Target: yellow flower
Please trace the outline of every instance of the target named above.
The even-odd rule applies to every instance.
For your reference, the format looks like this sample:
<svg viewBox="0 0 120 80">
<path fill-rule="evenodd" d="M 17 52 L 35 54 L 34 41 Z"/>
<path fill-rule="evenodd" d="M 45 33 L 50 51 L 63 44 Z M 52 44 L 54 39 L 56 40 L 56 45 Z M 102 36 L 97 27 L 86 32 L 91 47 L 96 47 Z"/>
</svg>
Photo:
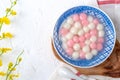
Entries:
<svg viewBox="0 0 120 80">
<path fill-rule="evenodd" d="M 4 72 L 0 72 L 0 76 L 5 76 L 7 74 Z"/>
<path fill-rule="evenodd" d="M 17 1 L 14 1 L 13 4 L 16 5 Z"/>
<path fill-rule="evenodd" d="M 23 61 L 22 60 L 21 56 L 18 61 L 19 62 Z"/>
<path fill-rule="evenodd" d="M 9 80 L 13 80 L 13 76 L 11 74 L 9 77 Z"/>
<path fill-rule="evenodd" d="M 12 71 L 16 71 L 16 68 L 13 68 Z"/>
<path fill-rule="evenodd" d="M 9 12 L 10 10 L 10 8 L 6 8 L 6 12 Z"/>
<path fill-rule="evenodd" d="M 2 36 L 1 34 L 0 39 L 9 38 L 13 38 L 13 35 L 9 32 L 4 33 L 6 32 L 2 33 Z"/>
<path fill-rule="evenodd" d="M 2 18 L 0 18 L 0 23 L 2 23 Z"/>
<path fill-rule="evenodd" d="M 8 33 L 2 33 L 4 39 L 5 38 L 13 38 L 13 35 L 11 33 L 7 32 Z"/>
<path fill-rule="evenodd" d="M 13 63 L 11 61 L 8 65 L 8 69 L 11 69 L 13 65 Z"/>
<path fill-rule="evenodd" d="M 10 19 L 6 17 L 3 17 L 2 20 L 5 24 L 9 25 L 10 23 Z"/>
<path fill-rule="evenodd" d="M 0 48 L 0 52 L 4 53 L 8 53 L 6 52 L 13 50 L 10 48 Z"/>
<path fill-rule="evenodd" d="M 19 74 L 12 74 L 9 76 L 15 77 L 19 77 Z"/>
<path fill-rule="evenodd" d="M 4 65 L 3 64 L 1 58 L 0 61 L 0 66 Z"/>
<path fill-rule="evenodd" d="M 12 10 L 11 11 L 11 15 L 13 15 L 13 16 L 17 14 L 16 11 Z"/>
</svg>

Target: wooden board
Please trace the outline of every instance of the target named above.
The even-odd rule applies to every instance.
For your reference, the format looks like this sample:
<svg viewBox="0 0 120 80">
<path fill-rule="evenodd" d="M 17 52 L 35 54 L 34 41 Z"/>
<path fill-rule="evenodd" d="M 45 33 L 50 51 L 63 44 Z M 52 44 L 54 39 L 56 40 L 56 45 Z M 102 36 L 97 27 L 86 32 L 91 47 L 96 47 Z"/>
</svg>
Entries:
<svg viewBox="0 0 120 80">
<path fill-rule="evenodd" d="M 90 75 L 102 75 L 106 76 L 115 77 L 117 78 L 120 77 L 120 44 L 117 39 L 116 42 L 115 47 L 112 53 L 108 59 L 106 61 L 99 65 L 95 67 L 89 68 L 81 68 L 73 67 L 76 69 L 81 73 L 83 74 Z M 56 57 L 56 58 L 65 63 L 58 55 L 53 45 L 53 41 L 51 41 L 51 42 L 53 53 Z"/>
</svg>

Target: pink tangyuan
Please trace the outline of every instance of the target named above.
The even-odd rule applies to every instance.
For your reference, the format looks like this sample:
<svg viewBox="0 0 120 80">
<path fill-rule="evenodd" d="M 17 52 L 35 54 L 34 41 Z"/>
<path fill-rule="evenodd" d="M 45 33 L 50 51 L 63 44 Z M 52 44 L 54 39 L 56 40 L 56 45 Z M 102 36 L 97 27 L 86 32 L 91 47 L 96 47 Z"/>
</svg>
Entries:
<svg viewBox="0 0 120 80">
<path fill-rule="evenodd" d="M 72 55 L 73 51 L 73 49 L 72 48 L 68 48 L 67 50 L 66 48 L 66 52 L 70 57 Z"/>
<path fill-rule="evenodd" d="M 79 39 L 80 42 L 84 42 L 85 41 L 85 37 L 84 36 L 80 36 Z"/>
<path fill-rule="evenodd" d="M 69 47 L 73 47 L 74 43 L 75 42 L 71 39 L 67 41 L 67 46 Z"/>
<path fill-rule="evenodd" d="M 73 41 L 76 43 L 80 42 L 79 41 L 79 37 L 77 35 L 73 37 Z"/>
<path fill-rule="evenodd" d="M 90 44 L 90 48 L 92 49 L 96 49 L 97 48 L 97 44 L 94 42 Z"/>
<path fill-rule="evenodd" d="M 70 31 L 67 29 L 64 28 L 60 29 L 60 35 L 64 36 Z"/>
<path fill-rule="evenodd" d="M 90 35 L 89 31 L 88 33 L 85 33 L 85 38 L 88 39 L 89 39 L 91 35 Z"/>
<path fill-rule="evenodd" d="M 101 43 L 97 43 L 97 50 L 99 51 L 103 49 L 103 45 Z"/>
<path fill-rule="evenodd" d="M 82 51 L 80 51 L 80 57 L 81 59 L 85 59 L 85 53 Z"/>
<path fill-rule="evenodd" d="M 87 20 L 87 15 L 85 13 L 81 13 L 80 16 L 80 18 L 81 22 L 83 20 Z"/>
<path fill-rule="evenodd" d="M 85 43 L 83 42 L 81 42 L 79 43 L 81 48 L 83 48 L 85 45 Z"/>
<path fill-rule="evenodd" d="M 94 29 L 90 31 L 91 36 L 97 36 L 98 32 L 97 29 Z"/>
<path fill-rule="evenodd" d="M 93 22 L 95 25 L 99 24 L 99 23 L 98 19 L 94 19 Z"/>
<path fill-rule="evenodd" d="M 104 38 L 103 37 L 99 37 L 98 40 L 99 43 L 104 43 Z"/>
<path fill-rule="evenodd" d="M 74 14 L 72 17 L 74 21 L 79 21 L 80 19 L 79 20 L 79 15 L 78 14 Z"/>
<path fill-rule="evenodd" d="M 82 22 L 81 22 L 83 26 L 87 26 L 89 24 L 88 20 L 82 20 Z"/>
</svg>

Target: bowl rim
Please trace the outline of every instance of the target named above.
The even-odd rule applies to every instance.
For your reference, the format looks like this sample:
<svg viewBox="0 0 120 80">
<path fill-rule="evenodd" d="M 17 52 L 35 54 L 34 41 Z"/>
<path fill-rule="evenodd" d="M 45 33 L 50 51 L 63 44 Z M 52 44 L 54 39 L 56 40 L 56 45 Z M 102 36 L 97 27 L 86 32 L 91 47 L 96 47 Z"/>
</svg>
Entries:
<svg viewBox="0 0 120 80">
<path fill-rule="evenodd" d="M 112 25 L 114 33 L 114 43 L 112 49 L 106 57 L 106 58 L 99 62 L 99 63 L 89 66 L 79 66 L 71 63 L 66 60 L 61 56 L 56 47 L 55 44 L 54 37 L 53 39 L 53 45 L 57 53 L 61 59 L 70 65 L 75 67 L 82 68 L 91 68 L 97 66 L 106 61 L 107 58 L 108 60 L 108 58 L 112 53 L 114 49 L 116 41 L 116 34 L 115 25 L 114 25 L 112 20 L 111 19 L 107 14 L 107 13 L 100 9 L 101 8 L 90 6 L 88 6 L 84 5 L 86 6 L 83 5 L 81 6 L 76 6 L 69 9 L 63 12 L 57 20 L 55 26 L 54 25 L 54 30 L 53 31 L 54 31 L 56 26 L 58 22 L 60 17 L 62 17 L 62 14 L 63 16 L 66 12 L 71 10 L 72 9 L 78 8 L 81 7 L 88 7 L 96 9 L 102 12 L 110 21 Z M 53 36 L 54 36 L 54 32 L 53 32 Z"/>
</svg>

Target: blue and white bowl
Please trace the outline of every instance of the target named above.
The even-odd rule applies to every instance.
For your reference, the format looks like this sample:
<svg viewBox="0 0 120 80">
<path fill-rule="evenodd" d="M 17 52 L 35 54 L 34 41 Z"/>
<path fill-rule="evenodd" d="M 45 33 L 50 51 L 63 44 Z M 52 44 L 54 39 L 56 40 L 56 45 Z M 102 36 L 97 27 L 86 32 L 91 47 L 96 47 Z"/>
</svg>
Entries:
<svg viewBox="0 0 120 80">
<path fill-rule="evenodd" d="M 56 50 L 59 56 L 66 62 L 71 65 L 82 68 L 88 68 L 96 66 L 102 63 L 103 62 L 109 57 L 113 50 L 116 40 L 116 32 L 113 24 L 111 20 L 106 13 L 101 10 L 100 9 L 88 6 L 77 6 L 79 7 L 74 7 L 68 10 L 61 15 L 57 21 L 55 27 L 54 26 L 53 37 L 53 43 Z M 83 12 L 87 14 L 88 15 L 94 16 L 99 19 L 100 22 L 103 23 L 103 24 L 105 28 L 104 27 L 105 34 L 105 38 L 104 36 L 105 41 L 103 45 L 105 47 L 98 53 L 100 54 L 98 54 L 91 59 L 90 60 L 82 59 L 75 60 L 68 56 L 64 50 L 62 46 L 62 41 L 60 40 L 59 31 L 61 27 L 61 26 L 65 19 L 66 19 L 70 16 L 74 14 L 76 14 L 83 13 Z"/>
</svg>

